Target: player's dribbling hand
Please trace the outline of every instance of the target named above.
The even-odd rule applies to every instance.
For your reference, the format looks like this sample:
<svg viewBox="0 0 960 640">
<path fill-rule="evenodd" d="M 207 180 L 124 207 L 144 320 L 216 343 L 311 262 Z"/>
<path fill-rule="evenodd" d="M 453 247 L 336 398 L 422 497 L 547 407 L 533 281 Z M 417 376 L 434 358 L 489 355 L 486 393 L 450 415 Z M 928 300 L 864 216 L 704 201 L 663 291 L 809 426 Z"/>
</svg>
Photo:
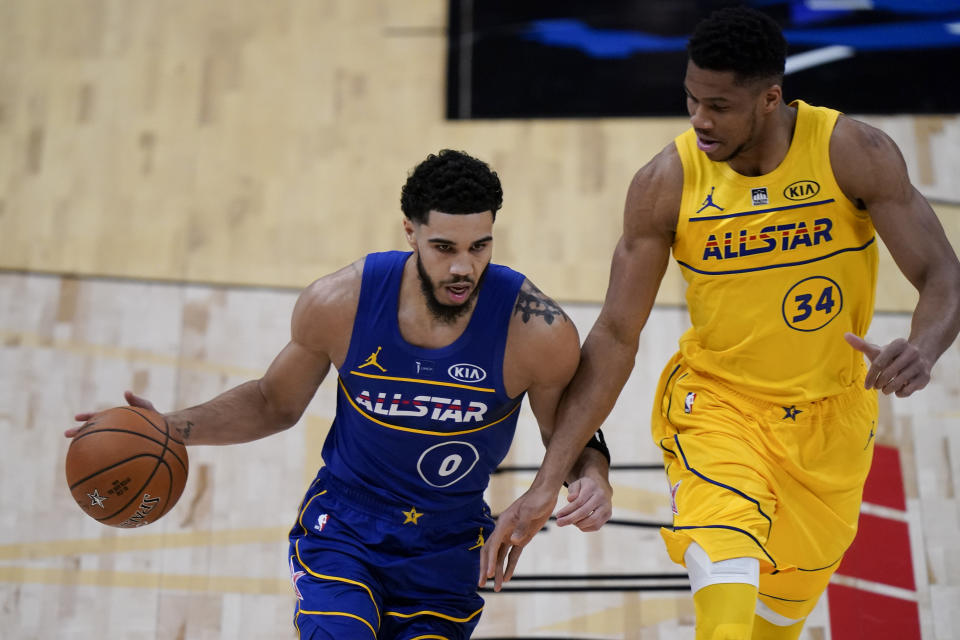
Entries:
<svg viewBox="0 0 960 640">
<path fill-rule="evenodd" d="M 489 578 L 494 578 L 494 591 L 500 591 L 502 584 L 510 580 L 523 549 L 541 529 L 550 516 L 556 503 L 556 492 L 531 488 L 507 508 L 498 518 L 496 527 L 481 549 L 481 562 L 478 586 L 483 586 Z"/>
<path fill-rule="evenodd" d="M 888 395 L 894 393 L 899 397 L 906 397 L 923 388 L 929 383 L 932 361 L 925 356 L 917 346 L 901 338 L 895 340 L 882 347 L 868 342 L 851 333 L 845 333 L 845 339 L 853 348 L 865 354 L 872 363 L 865 377 L 865 389 L 875 388 Z"/>
<path fill-rule="evenodd" d="M 125 391 L 124 396 L 127 403 L 131 406 L 147 409 L 152 411 L 156 411 L 154 405 L 146 399 L 136 395 L 130 391 Z M 83 423 L 85 423 L 95 416 L 99 412 L 84 412 L 75 414 L 74 419 L 80 422 L 81 425 L 67 429 L 64 434 L 66 438 L 72 438 L 76 435 Z"/>
<path fill-rule="evenodd" d="M 607 481 L 590 476 L 584 476 L 569 485 L 567 498 L 568 502 L 557 514 L 557 526 L 564 526 L 573 524 L 582 531 L 587 532 L 599 530 L 602 526 L 612 516 L 612 488 Z"/>
</svg>

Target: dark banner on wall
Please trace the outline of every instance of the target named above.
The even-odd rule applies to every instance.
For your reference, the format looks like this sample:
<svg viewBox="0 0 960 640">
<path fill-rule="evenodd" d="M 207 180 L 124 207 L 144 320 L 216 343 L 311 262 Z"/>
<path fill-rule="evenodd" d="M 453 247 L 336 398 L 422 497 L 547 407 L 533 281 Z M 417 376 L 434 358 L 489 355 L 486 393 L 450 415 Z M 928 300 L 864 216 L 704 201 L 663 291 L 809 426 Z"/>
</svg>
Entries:
<svg viewBox="0 0 960 640">
<path fill-rule="evenodd" d="M 770 14 L 783 28 L 789 47 L 784 93 L 786 99 L 801 98 L 813 104 L 828 106 L 853 114 L 960 113 L 960 0 L 755 0 L 745 3 L 687 0 L 450 0 L 447 116 L 452 119 L 685 115 L 682 83 L 686 60 L 685 43 L 695 24 L 714 9 L 732 4 L 749 4 Z"/>
</svg>

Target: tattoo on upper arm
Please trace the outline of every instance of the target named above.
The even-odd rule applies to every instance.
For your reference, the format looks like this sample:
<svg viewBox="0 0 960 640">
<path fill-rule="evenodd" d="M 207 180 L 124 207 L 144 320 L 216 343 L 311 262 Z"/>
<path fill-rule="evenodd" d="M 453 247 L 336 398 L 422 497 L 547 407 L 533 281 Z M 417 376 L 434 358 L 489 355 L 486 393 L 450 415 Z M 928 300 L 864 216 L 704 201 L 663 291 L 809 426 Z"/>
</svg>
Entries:
<svg viewBox="0 0 960 640">
<path fill-rule="evenodd" d="M 531 318 L 539 316 L 550 326 L 557 319 L 570 320 L 558 304 L 540 291 L 537 287 L 528 281 L 520 290 L 517 297 L 514 314 L 520 314 L 524 323 L 528 323 Z"/>
</svg>

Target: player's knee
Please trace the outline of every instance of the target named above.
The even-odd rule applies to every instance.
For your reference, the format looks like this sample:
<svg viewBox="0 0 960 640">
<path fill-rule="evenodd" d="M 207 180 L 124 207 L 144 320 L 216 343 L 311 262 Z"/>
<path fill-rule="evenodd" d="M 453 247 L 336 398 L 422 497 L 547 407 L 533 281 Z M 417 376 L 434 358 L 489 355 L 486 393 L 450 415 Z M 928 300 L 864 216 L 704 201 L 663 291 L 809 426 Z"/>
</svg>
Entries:
<svg viewBox="0 0 960 640">
<path fill-rule="evenodd" d="M 751 585 L 756 589 L 759 583 L 759 561 L 754 558 L 736 558 L 716 562 L 712 562 L 707 554 L 699 544 L 692 542 L 685 552 L 684 559 L 691 583 L 691 590 L 695 594 L 704 587 L 716 584 L 740 584 Z"/>
<path fill-rule="evenodd" d="M 758 601 L 756 605 L 756 617 L 754 623 L 753 635 L 751 640 L 797 640 L 803 628 L 805 619 L 795 619 L 786 617 L 772 610 L 763 601 Z"/>
<path fill-rule="evenodd" d="M 684 558 L 690 578 L 696 614 L 696 640 L 750 640 L 753 627 L 759 580 L 759 562 L 753 558 L 736 558 L 712 563 L 704 550 L 697 543 L 691 543 L 685 553 Z"/>
</svg>

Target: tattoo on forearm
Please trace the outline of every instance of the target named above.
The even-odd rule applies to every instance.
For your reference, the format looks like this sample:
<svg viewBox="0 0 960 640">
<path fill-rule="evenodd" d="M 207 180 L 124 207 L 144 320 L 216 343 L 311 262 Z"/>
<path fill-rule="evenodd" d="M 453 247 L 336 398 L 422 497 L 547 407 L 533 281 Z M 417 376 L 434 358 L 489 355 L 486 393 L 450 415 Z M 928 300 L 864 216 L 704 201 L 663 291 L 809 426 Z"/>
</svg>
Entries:
<svg viewBox="0 0 960 640">
<path fill-rule="evenodd" d="M 530 283 L 529 287 L 525 286 L 519 291 L 514 312 L 516 314 L 520 314 L 524 323 L 528 323 L 532 317 L 541 317 L 549 325 L 558 319 L 568 320 L 569 319 L 559 305 L 543 293 L 535 286 Z"/>
<path fill-rule="evenodd" d="M 181 428 L 180 427 L 176 428 L 181 440 L 185 443 L 187 442 L 190 436 L 192 429 L 194 425 L 191 421 L 187 421 L 185 426 Z"/>
</svg>

